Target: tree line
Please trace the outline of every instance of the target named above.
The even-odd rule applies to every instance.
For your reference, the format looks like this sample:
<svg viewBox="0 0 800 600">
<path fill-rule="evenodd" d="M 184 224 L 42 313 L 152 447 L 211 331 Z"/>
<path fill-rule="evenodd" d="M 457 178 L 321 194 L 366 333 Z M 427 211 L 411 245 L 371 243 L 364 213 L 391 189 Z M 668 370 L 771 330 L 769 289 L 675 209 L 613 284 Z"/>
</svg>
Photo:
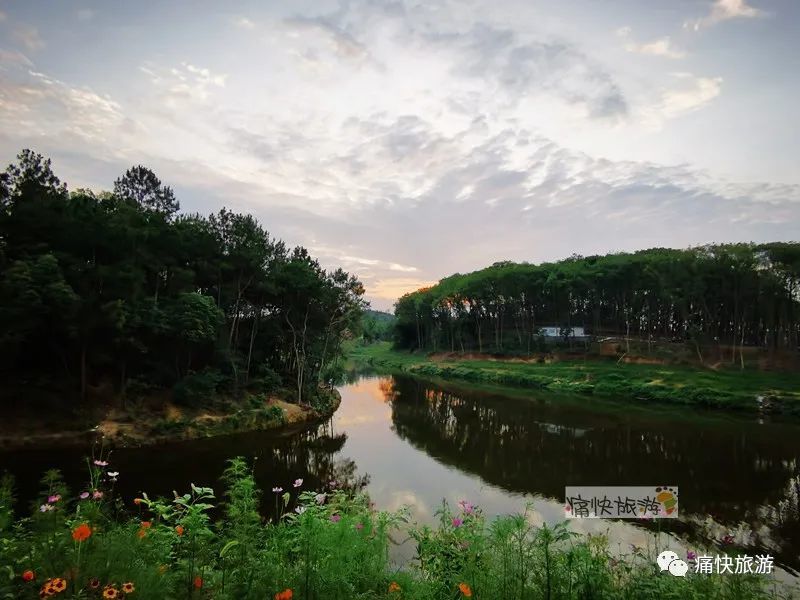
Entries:
<svg viewBox="0 0 800 600">
<path fill-rule="evenodd" d="M 800 243 L 777 243 L 711 245 L 686 249 L 659 248 L 600 256 L 574 256 L 557 262 L 540 264 L 501 262 L 472 273 L 451 275 L 433 286 L 403 295 L 395 305 L 396 316 L 395 341 L 399 347 L 438 351 L 531 352 L 540 344 L 539 329 L 545 326 L 571 327 L 582 326 L 594 336 L 623 336 L 630 339 L 687 343 L 702 357 L 702 349 L 711 345 L 730 349 L 731 359 L 747 345 L 773 350 L 786 349 L 797 350 L 800 337 Z"/>
<path fill-rule="evenodd" d="M 224 209 L 209 216 L 181 213 L 174 192 L 146 167 L 134 166 L 114 182 L 113 191 L 97 193 L 82 188 L 70 192 L 53 172 L 50 159 L 25 149 L 0 177 L 0 368 L 5 377 L 40 382 L 71 381 L 82 398 L 94 386 L 111 382 L 123 397 L 131 382 L 209 394 L 224 386 L 235 392 L 258 383 L 266 388 L 289 386 L 301 402 L 326 376 L 341 354 L 341 345 L 351 327 L 357 327 L 365 304 L 363 284 L 342 269 L 326 270 L 302 247 L 291 248 L 269 235 L 253 216 Z"/>
</svg>

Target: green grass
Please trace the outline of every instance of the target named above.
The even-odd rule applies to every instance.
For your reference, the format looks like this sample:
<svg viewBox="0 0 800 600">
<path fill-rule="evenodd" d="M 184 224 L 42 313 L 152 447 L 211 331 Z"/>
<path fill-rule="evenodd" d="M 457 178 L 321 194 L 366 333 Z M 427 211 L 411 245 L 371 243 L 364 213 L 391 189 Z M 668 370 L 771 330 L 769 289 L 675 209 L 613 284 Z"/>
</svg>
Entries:
<svg viewBox="0 0 800 600">
<path fill-rule="evenodd" d="M 415 375 L 583 394 L 648 402 L 659 402 L 755 412 L 760 409 L 756 399 L 759 395 L 767 399 L 773 410 L 789 414 L 800 414 L 800 374 L 754 371 L 698 369 L 694 367 L 619 363 L 613 359 L 595 358 L 548 363 L 532 363 L 507 360 L 452 359 L 434 360 L 424 355 L 392 350 L 388 342 L 366 346 L 353 346 L 349 352 L 352 360 L 388 370 L 402 371 Z"/>
<path fill-rule="evenodd" d="M 304 489 L 301 483 L 285 492 L 270 493 L 263 503 L 249 467 L 242 459 L 234 459 L 226 470 L 222 517 L 215 523 L 209 513 L 218 502 L 212 489 L 196 487 L 171 499 L 113 498 L 113 483 L 101 468 L 91 467 L 87 490 L 102 492 L 102 497 L 71 495 L 55 471 L 44 477 L 40 505 L 29 518 L 13 521 L 11 485 L 6 478 L 0 487 L 0 597 L 23 599 L 45 597 L 80 599 L 114 597 L 127 586 L 126 599 L 251 599 L 340 600 L 365 599 L 414 600 L 453 600 L 470 597 L 476 600 L 617 598 L 634 600 L 788 598 L 792 592 L 765 575 L 689 575 L 683 579 L 659 571 L 654 558 L 667 541 L 656 540 L 651 547 L 615 556 L 603 536 L 583 537 L 569 530 L 568 523 L 537 527 L 528 513 L 486 520 L 479 507 L 461 501 L 455 510 L 444 504 L 437 513 L 439 523 L 432 527 L 413 524 L 407 511 L 376 512 L 366 496 L 340 489 L 326 489 L 320 494 Z M 395 567 L 389 559 L 390 538 L 411 540 L 418 552 L 411 564 Z M 274 516 L 264 521 L 258 508 L 275 504 Z"/>
</svg>

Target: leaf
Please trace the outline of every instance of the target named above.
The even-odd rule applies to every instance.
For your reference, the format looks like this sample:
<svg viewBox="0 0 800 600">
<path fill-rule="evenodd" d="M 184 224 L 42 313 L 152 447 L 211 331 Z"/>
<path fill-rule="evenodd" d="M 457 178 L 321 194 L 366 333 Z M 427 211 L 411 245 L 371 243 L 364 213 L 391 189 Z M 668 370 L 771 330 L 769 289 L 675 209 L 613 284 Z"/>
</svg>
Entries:
<svg viewBox="0 0 800 600">
<path fill-rule="evenodd" d="M 220 552 L 219 557 L 223 558 L 231 548 L 241 543 L 237 540 L 232 540 L 228 542 L 227 542 Z"/>
</svg>

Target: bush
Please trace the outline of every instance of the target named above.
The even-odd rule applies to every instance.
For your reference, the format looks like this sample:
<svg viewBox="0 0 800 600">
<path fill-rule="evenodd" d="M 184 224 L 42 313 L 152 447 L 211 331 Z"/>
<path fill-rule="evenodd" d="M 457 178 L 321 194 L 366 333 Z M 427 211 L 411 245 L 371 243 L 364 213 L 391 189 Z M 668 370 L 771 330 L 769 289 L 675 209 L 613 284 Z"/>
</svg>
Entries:
<svg viewBox="0 0 800 600">
<path fill-rule="evenodd" d="M 196 405 L 206 403 L 214 400 L 221 385 L 226 381 L 226 377 L 217 369 L 206 369 L 202 371 L 191 373 L 178 382 L 173 388 L 173 392 L 176 402 L 186 405 Z"/>
<path fill-rule="evenodd" d="M 0 580 L 0 598 L 33 598 L 57 584 L 59 599 L 100 598 L 105 590 L 128 591 L 124 596 L 144 600 L 170 598 L 238 600 L 279 598 L 425 600 L 539 598 L 634 598 L 638 600 L 673 598 L 761 599 L 781 597 L 767 590 L 768 579 L 758 576 L 692 575 L 682 578 L 659 573 L 654 557 L 640 553 L 613 556 L 602 536 L 583 538 L 570 531 L 567 522 L 552 526 L 533 527 L 528 514 L 500 517 L 488 523 L 479 508 L 463 501 L 455 511 L 445 505 L 438 511 L 439 523 L 436 527 L 412 525 L 408 531 L 418 550 L 414 565 L 398 570 L 389 559 L 390 532 L 407 528 L 408 511 L 376 512 L 365 495 L 329 488 L 319 494 L 302 489 L 302 482 L 271 494 L 266 503 L 272 516 L 265 521 L 252 470 L 242 459 L 233 459 L 225 473 L 226 495 L 221 521 L 214 523 L 209 516 L 217 500 L 213 489 L 193 485 L 187 493 L 168 499 L 135 498 L 115 499 L 107 468 L 91 467 L 85 494 L 72 498 L 56 472 L 49 472 L 42 481 L 41 506 L 32 516 L 14 524 L 0 518 L 0 560 L 4 575 Z M 0 500 L 8 513 L 11 484 L 6 480 L 0 486 Z M 134 506 L 133 514 L 123 515 L 121 506 Z"/>
</svg>

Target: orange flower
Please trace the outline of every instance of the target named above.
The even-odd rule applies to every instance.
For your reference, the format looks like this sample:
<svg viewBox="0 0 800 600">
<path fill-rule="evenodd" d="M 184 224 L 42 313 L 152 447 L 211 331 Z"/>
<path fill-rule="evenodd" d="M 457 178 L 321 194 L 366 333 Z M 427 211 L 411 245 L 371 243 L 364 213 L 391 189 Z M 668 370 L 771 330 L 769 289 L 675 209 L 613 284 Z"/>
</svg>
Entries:
<svg viewBox="0 0 800 600">
<path fill-rule="evenodd" d="M 31 570 L 27 570 L 22 573 L 22 578 L 25 582 L 29 582 L 35 579 L 35 575 L 33 571 Z"/>
<path fill-rule="evenodd" d="M 67 586 L 66 580 L 59 578 L 54 578 L 51 585 L 55 593 L 59 593 L 65 590 Z"/>
<path fill-rule="evenodd" d="M 147 529 L 151 527 L 152 523 L 149 521 L 143 521 L 142 523 L 141 521 L 141 526 L 143 529 Z"/>
<path fill-rule="evenodd" d="M 111 600 L 111 599 L 115 599 L 119 597 L 119 593 L 117 589 L 110 585 L 107 585 L 104 589 L 102 594 L 103 598 Z"/>
<path fill-rule="evenodd" d="M 122 591 L 126 594 L 130 594 L 134 592 L 135 591 L 135 587 L 133 583 L 131 582 L 127 582 L 122 584 Z"/>
<path fill-rule="evenodd" d="M 143 499 L 141 498 L 134 498 L 133 503 L 138 506 L 139 505 L 143 502 Z"/>
<path fill-rule="evenodd" d="M 197 589 L 201 589 L 203 585 L 203 580 L 200 576 L 196 576 L 193 581 L 194 588 Z"/>
<path fill-rule="evenodd" d="M 465 583 L 459 583 L 458 587 L 464 597 L 468 598 L 472 597 L 472 591 L 469 585 Z"/>
<path fill-rule="evenodd" d="M 275 600 L 292 600 L 293 596 L 293 591 L 289 588 L 275 594 L 274 597 Z"/>
<path fill-rule="evenodd" d="M 75 528 L 72 532 L 72 539 L 78 542 L 82 542 L 89 538 L 92 534 L 92 531 L 88 524 L 84 523 Z"/>
<path fill-rule="evenodd" d="M 391 582 L 388 589 L 389 592 L 392 593 L 401 591 L 401 587 L 395 582 Z"/>
<path fill-rule="evenodd" d="M 146 530 L 144 529 L 140 529 L 137 531 L 137 535 L 140 539 L 145 537 L 146 535 Z"/>
<path fill-rule="evenodd" d="M 184 532 L 184 527 L 180 525 L 179 525 L 175 527 L 175 530 L 178 536 L 182 536 Z"/>
<path fill-rule="evenodd" d="M 167 570 L 168 569 L 167 565 L 160 565 L 158 568 L 159 573 L 163 575 Z"/>
</svg>

